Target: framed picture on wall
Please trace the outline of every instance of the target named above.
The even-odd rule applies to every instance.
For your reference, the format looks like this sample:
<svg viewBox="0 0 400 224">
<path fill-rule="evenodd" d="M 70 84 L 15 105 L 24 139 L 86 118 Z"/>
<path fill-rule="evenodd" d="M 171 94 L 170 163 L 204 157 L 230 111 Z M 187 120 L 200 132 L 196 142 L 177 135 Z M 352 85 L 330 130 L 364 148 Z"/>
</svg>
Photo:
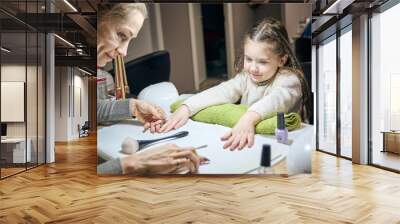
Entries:
<svg viewBox="0 0 400 224">
<path fill-rule="evenodd" d="M 25 98 L 25 82 L 8 82 L 2 81 L 1 84 L 1 122 L 24 122 L 24 114 L 25 110 L 24 106 Z"/>
</svg>

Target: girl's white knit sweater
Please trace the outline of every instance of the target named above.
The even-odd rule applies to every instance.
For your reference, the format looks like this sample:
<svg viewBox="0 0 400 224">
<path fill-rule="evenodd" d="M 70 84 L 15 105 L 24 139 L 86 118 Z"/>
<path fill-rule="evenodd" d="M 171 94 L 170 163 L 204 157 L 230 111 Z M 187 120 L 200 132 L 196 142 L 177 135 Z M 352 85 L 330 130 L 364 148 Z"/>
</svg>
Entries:
<svg viewBox="0 0 400 224">
<path fill-rule="evenodd" d="M 189 107 L 191 117 L 199 111 L 210 106 L 227 103 L 237 103 L 240 99 L 240 104 L 245 104 L 249 106 L 248 111 L 253 111 L 259 114 L 264 119 L 269 118 L 276 115 L 277 112 L 283 112 L 287 113 L 292 112 L 300 112 L 302 102 L 302 92 L 301 83 L 297 75 L 288 71 L 284 71 L 276 74 L 271 80 L 271 81 L 264 85 L 259 85 L 252 80 L 250 76 L 244 73 L 239 73 L 233 78 L 216 86 L 201 92 L 187 99 L 182 103 Z"/>
</svg>

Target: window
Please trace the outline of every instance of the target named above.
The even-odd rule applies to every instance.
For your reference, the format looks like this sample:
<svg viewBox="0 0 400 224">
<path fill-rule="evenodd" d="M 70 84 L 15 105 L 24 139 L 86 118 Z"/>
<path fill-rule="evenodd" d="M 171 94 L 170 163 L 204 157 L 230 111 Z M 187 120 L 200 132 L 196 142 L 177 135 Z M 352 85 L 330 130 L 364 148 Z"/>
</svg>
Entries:
<svg viewBox="0 0 400 224">
<path fill-rule="evenodd" d="M 400 171 L 400 155 L 387 150 L 384 132 L 391 134 L 391 130 L 400 130 L 400 102 L 399 98 L 400 94 L 400 69 L 398 56 L 400 51 L 400 46 L 398 42 L 400 38 L 400 34 L 395 27 L 398 27 L 398 21 L 400 21 L 400 3 L 379 14 L 374 14 L 371 20 L 371 95 L 370 103 L 371 107 L 370 113 L 372 125 L 371 123 L 372 157 L 372 163 L 376 165 L 382 166 Z M 397 142 L 394 148 L 400 148 L 400 141 L 394 140 L 400 137 L 400 132 L 397 137 L 394 137 L 393 141 Z"/>
<path fill-rule="evenodd" d="M 336 90 L 336 42 L 335 35 L 325 43 L 319 46 L 318 51 L 318 97 L 317 101 L 318 105 L 318 149 L 324 151 L 336 154 L 336 98 L 337 95 Z"/>
<path fill-rule="evenodd" d="M 352 124 L 352 37 L 351 26 L 350 26 L 344 30 L 340 37 L 340 145 L 341 143 L 340 150 L 342 156 L 350 158 L 352 157 Z"/>
</svg>

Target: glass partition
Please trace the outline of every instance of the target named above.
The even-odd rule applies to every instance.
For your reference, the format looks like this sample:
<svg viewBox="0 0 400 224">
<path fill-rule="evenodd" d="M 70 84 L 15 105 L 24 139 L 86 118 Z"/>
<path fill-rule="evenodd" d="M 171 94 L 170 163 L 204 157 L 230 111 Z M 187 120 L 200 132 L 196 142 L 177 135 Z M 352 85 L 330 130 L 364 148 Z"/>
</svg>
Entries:
<svg viewBox="0 0 400 224">
<path fill-rule="evenodd" d="M 399 101 L 400 91 L 400 69 L 398 59 L 398 54 L 400 51 L 400 45 L 397 43 L 400 38 L 400 33 L 393 27 L 397 27 L 400 20 L 400 3 L 381 13 L 373 15 L 371 19 L 371 69 L 371 97 L 370 99 L 371 109 L 370 113 L 372 125 L 370 130 L 372 139 L 372 164 L 395 170 L 400 171 L 400 105 Z"/>
<path fill-rule="evenodd" d="M 46 159 L 46 153 L 45 148 L 46 150 L 45 139 L 45 123 L 46 125 L 45 116 L 45 105 L 46 93 L 45 89 L 46 89 L 45 77 L 46 54 L 45 47 L 46 41 L 44 33 L 38 33 L 38 62 L 37 67 L 38 71 L 37 78 L 37 91 L 38 89 L 37 96 L 38 103 L 37 110 L 37 132 L 38 130 L 37 139 L 37 159 L 38 165 L 45 163 Z"/>
<path fill-rule="evenodd" d="M 6 130 L 2 135 L 1 146 L 1 152 L 2 166 L 1 175 L 4 177 L 26 170 L 26 162 L 30 162 L 31 151 L 29 151 L 29 144 L 26 137 L 27 131 L 26 107 L 27 71 L 27 51 L 26 44 L 27 38 L 26 33 L 22 32 L 20 33 L 14 32 L 4 33 L 1 34 L 1 46 L 3 50 L 1 50 L 1 104 L 0 108 L 1 112 L 1 121 Z"/>
<path fill-rule="evenodd" d="M 336 128 L 336 99 L 337 95 L 336 86 L 336 38 L 334 35 L 324 43 L 320 44 L 318 48 L 318 86 L 318 118 L 318 150 L 325 151 L 331 153 L 336 154 Z"/>
<path fill-rule="evenodd" d="M 2 11 L 0 11 L 0 37 L 1 55 L 0 59 L 1 103 L 0 107 L 1 117 L 2 137 L 0 147 L 0 179 L 29 169 L 45 162 L 45 62 L 46 58 L 45 45 L 45 35 L 31 26 L 22 21 L 26 21 L 27 13 L 39 13 L 43 11 L 44 1 L 1 1 L 0 4 Z M 11 10 L 14 13 L 7 13 Z"/>
<path fill-rule="evenodd" d="M 27 164 L 28 168 L 36 166 L 37 164 L 38 138 L 37 140 L 38 129 L 37 131 L 38 123 L 38 86 L 37 88 L 38 80 L 38 65 L 37 67 L 38 59 L 38 52 L 37 45 L 38 37 L 37 33 L 27 33 L 28 52 L 27 71 L 27 89 L 26 100 L 27 108 L 26 106 L 27 116 L 27 144 L 28 142 L 27 150 L 30 151 L 30 157 Z"/>
<path fill-rule="evenodd" d="M 348 158 L 352 158 L 352 36 L 351 25 L 345 29 L 340 37 L 340 145 L 341 143 L 340 150 L 341 155 Z"/>
</svg>

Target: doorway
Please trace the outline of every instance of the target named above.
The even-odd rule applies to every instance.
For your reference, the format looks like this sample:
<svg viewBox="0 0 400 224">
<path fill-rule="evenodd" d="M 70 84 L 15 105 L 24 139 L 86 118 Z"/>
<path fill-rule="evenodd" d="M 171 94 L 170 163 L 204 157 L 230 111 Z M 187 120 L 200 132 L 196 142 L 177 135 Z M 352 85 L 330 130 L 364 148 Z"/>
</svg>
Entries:
<svg viewBox="0 0 400 224">
<path fill-rule="evenodd" d="M 224 13 L 223 4 L 201 4 L 201 15 L 203 27 L 203 36 L 205 53 L 206 71 L 206 79 L 201 85 L 201 89 L 208 88 L 225 80 L 228 78 L 227 65 L 225 33 L 224 17 Z"/>
</svg>

